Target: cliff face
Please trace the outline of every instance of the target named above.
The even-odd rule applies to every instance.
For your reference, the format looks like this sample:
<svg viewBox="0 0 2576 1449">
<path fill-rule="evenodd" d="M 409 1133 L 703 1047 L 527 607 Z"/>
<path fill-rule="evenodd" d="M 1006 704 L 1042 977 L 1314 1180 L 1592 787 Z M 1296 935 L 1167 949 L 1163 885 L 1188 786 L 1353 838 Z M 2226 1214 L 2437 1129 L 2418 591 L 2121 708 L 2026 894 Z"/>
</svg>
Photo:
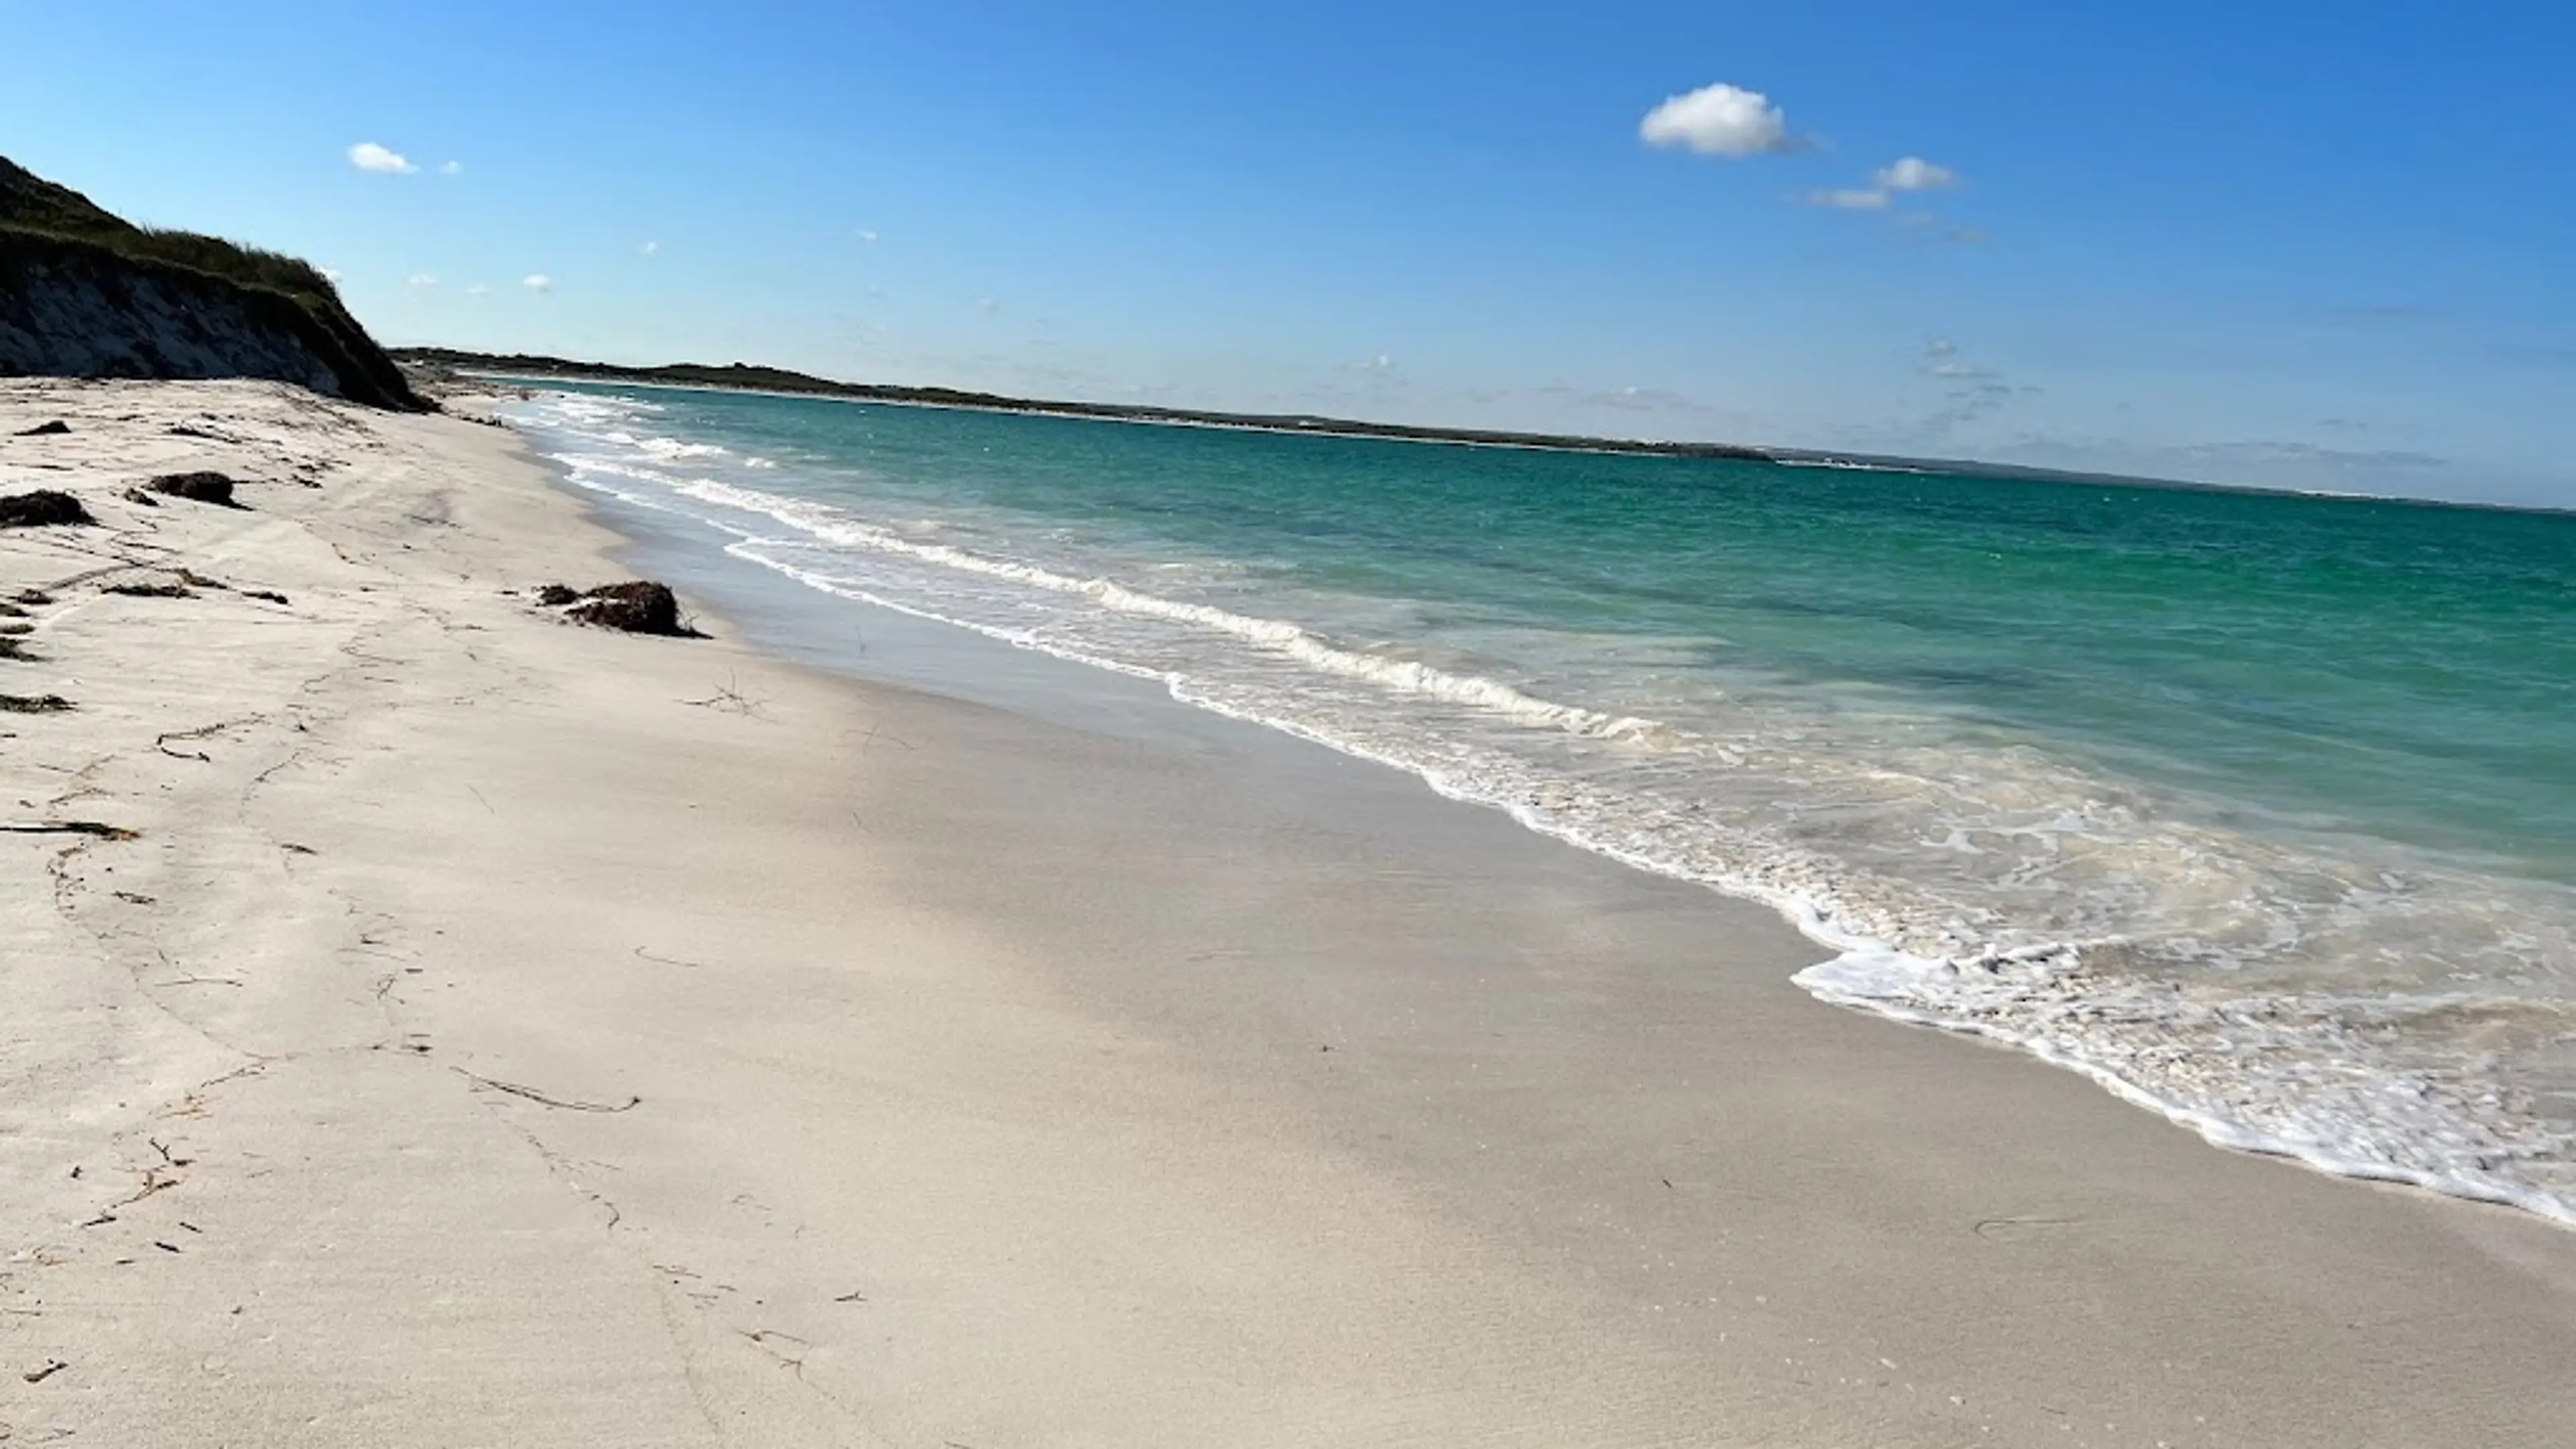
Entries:
<svg viewBox="0 0 2576 1449">
<path fill-rule="evenodd" d="M 206 237 L 134 227 L 73 193 L 0 159 L 0 375 L 160 378 L 249 377 L 284 381 L 370 405 L 409 409 L 423 407 L 398 370 L 346 311 L 325 278 L 301 261 Z"/>
<path fill-rule="evenodd" d="M 0 374 L 143 378 L 254 377 L 292 382 L 321 393 L 343 393 L 338 373 L 277 316 L 276 306 L 262 307 L 237 286 L 200 274 L 141 268 L 94 248 L 42 244 L 31 238 L 0 238 Z"/>
</svg>

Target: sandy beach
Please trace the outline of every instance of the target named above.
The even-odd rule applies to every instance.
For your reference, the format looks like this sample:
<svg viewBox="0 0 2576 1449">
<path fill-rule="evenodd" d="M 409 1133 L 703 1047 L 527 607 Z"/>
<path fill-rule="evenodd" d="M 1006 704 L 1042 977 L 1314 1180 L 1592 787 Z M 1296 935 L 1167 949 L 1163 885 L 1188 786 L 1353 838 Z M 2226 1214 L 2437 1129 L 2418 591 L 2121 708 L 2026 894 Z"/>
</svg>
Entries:
<svg viewBox="0 0 2576 1449">
<path fill-rule="evenodd" d="M 2565 1445 L 2576 1414 L 2576 1234 L 2526 1216 L 2227 1153 L 2036 1060 L 1819 1006 L 1788 981 L 1820 952 L 1768 912 L 1554 843 L 1394 772 L 1165 702 L 1145 681 L 1088 682 L 1101 704 L 1038 712 L 769 657 L 713 613 L 700 640 L 631 637 L 563 623 L 531 591 L 627 578 L 621 543 L 498 427 L 346 407 L 277 384 L 0 382 L 0 492 L 66 489 L 99 525 L 0 530 L 0 599 L 29 591 L 0 692 L 74 707 L 0 714 L 0 955 L 10 993 L 0 1083 L 0 1442 L 125 1445 L 1813 1445 Z M 194 468 L 246 478 L 236 508 L 127 495 L 149 477 Z"/>
</svg>

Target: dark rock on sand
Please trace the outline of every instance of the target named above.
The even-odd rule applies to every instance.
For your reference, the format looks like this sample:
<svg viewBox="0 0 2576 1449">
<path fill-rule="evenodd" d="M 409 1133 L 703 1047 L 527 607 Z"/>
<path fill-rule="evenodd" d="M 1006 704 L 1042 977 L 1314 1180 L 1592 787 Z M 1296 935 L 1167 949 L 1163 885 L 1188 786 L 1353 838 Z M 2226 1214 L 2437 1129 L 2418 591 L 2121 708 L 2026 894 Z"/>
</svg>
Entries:
<svg viewBox="0 0 2576 1449">
<path fill-rule="evenodd" d="M 14 436 L 23 437 L 49 436 L 69 434 L 71 430 L 66 422 L 56 419 L 19 431 Z"/>
<path fill-rule="evenodd" d="M 0 528 L 93 524 L 95 520 L 76 496 L 55 490 L 36 490 L 0 498 Z"/>
<path fill-rule="evenodd" d="M 233 493 L 238 481 L 220 472 L 199 471 L 155 477 L 148 485 L 153 492 L 221 506 L 238 508 L 244 506 L 235 501 Z"/>
</svg>

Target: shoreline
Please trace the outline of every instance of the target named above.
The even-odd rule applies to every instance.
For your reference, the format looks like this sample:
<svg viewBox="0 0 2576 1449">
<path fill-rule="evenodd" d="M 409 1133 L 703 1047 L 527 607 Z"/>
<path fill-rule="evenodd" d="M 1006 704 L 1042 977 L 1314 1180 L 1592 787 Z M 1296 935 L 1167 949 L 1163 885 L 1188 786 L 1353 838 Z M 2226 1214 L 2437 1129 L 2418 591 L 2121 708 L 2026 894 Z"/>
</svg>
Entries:
<svg viewBox="0 0 2576 1449">
<path fill-rule="evenodd" d="M 2216 1151 L 2059 1070 L 1816 1004 L 1785 980 L 1812 952 L 1764 910 L 1582 852 L 1305 742 L 1193 712 L 1092 671 L 1045 718 L 869 679 L 980 668 L 964 641 L 877 631 L 847 677 L 716 641 L 633 639 L 563 626 L 498 590 L 606 581 L 609 557 L 641 551 L 505 435 L 446 419 L 389 419 L 263 387 L 0 383 L 0 431 L 68 416 L 68 438 L 0 441 L 7 488 L 71 485 L 111 527 L 63 540 L 0 533 L 0 593 L 98 568 L 103 547 L 233 584 L 166 599 L 59 586 L 2 685 L 71 696 L 76 713 L 0 719 L 16 812 L 137 830 L 130 843 L 12 836 L 0 940 L 25 995 L 7 1059 L 6 1268 L 0 1422 L 130 1443 L 1042 1444 L 1227 1442 L 2282 1444 L 2551 1443 L 2576 1413 L 2576 1245 L 2546 1221 Z M 121 501 L 141 473 L 186 463 L 259 475 L 245 512 Z"/>
<path fill-rule="evenodd" d="M 2214 1148 L 2281 1159 L 2330 1177 L 2405 1186 L 2465 1201 L 2503 1206 L 2576 1230 L 2576 1204 L 2537 1183 L 2488 1168 L 2525 1144 L 2468 1115 L 2405 1122 L 2281 1119 L 2185 1078 L 2124 1071 L 2119 1052 L 2086 1052 L 2051 1030 L 2057 1023 L 1987 1014 L 1972 997 L 1944 998 L 1944 987 L 1976 967 L 1907 950 L 1844 915 L 1832 892 L 1782 883 L 1755 866 L 1705 866 L 1657 852 L 1529 803 L 1527 797 L 1464 784 L 1442 761 L 1396 754 L 1285 714 L 1228 702 L 1196 682 L 1052 637 L 895 600 L 767 561 L 754 552 L 746 560 L 794 580 L 803 590 L 867 610 L 888 610 L 1092 669 L 1153 681 L 1173 703 L 1266 728 L 1419 780 L 1445 799 L 1502 813 L 1529 831 L 1641 871 L 1699 886 L 1778 915 L 1828 957 L 1787 973 L 1790 981 L 1823 1003 L 1905 1026 L 1937 1030 L 2013 1050 L 2080 1076 L 2122 1101 L 2194 1134 Z M 1406 692 L 1453 699 L 1463 684 L 1508 690 L 1505 704 L 1483 698 L 1481 705 L 1547 713 L 1550 726 L 1598 736 L 1658 725 L 1519 694 L 1510 685 L 1439 673 L 1399 685 Z M 878 545 L 906 555 L 927 551 L 982 572 L 1004 572 L 1060 594 L 1086 593 L 1084 578 L 1016 560 L 897 540 Z M 1336 673 L 1365 674 L 1370 663 L 1291 620 L 1229 613 L 1223 618 L 1196 617 L 1240 638 L 1290 629 Z M 785 499 L 723 483 L 727 496 L 697 495 L 701 501 L 774 519 L 801 533 L 824 528 Z M 638 501 L 618 484 L 584 484 L 573 466 L 566 480 L 630 524 L 665 505 Z M 2080 958 L 2082 948 L 2059 940 L 1977 963 Z M 704 523 L 684 502 L 673 516 Z M 1148 596 L 1167 610 L 1199 609 Z M 878 526 L 853 519 L 861 533 L 879 534 Z M 721 580 L 721 568 L 697 575 L 707 583 Z"/>
</svg>

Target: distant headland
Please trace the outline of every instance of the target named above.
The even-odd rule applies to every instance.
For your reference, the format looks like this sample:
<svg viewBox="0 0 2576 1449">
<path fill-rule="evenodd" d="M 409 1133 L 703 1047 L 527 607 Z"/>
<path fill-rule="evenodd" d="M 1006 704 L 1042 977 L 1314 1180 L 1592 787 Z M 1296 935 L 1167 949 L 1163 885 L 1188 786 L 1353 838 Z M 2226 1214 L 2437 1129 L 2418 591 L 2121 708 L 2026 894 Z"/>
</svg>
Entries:
<svg viewBox="0 0 2576 1449">
<path fill-rule="evenodd" d="M 495 354 L 436 347 L 405 347 L 387 351 L 420 385 L 435 393 L 445 377 L 467 374 L 531 381 L 568 380 L 822 396 L 851 400 L 1180 426 L 1195 426 L 1523 449 L 1759 462 L 1796 467 L 1979 477 L 2107 487 L 2265 494 L 2398 506 L 2535 511 L 2526 506 L 2362 494 L 2341 494 L 1984 461 L 1707 442 L 1655 440 L 1398 424 L 1302 414 L 1256 414 L 1153 406 L 1024 398 L 952 388 L 842 382 L 780 368 L 736 362 L 724 365 L 686 363 L 633 367 L 530 354 Z"/>
<path fill-rule="evenodd" d="M 498 355 L 439 348 L 394 348 L 392 355 L 408 368 L 434 373 L 438 370 L 526 378 L 550 378 L 815 395 L 893 403 L 1142 422 L 1566 451 L 1603 452 L 1770 462 L 1828 457 L 1728 444 L 1640 440 L 1382 423 L 1313 415 L 1252 414 L 1150 406 L 1031 399 L 948 388 L 838 382 L 788 370 L 737 362 L 721 366 L 685 363 L 648 367 L 628 367 L 525 354 Z"/>
</svg>

